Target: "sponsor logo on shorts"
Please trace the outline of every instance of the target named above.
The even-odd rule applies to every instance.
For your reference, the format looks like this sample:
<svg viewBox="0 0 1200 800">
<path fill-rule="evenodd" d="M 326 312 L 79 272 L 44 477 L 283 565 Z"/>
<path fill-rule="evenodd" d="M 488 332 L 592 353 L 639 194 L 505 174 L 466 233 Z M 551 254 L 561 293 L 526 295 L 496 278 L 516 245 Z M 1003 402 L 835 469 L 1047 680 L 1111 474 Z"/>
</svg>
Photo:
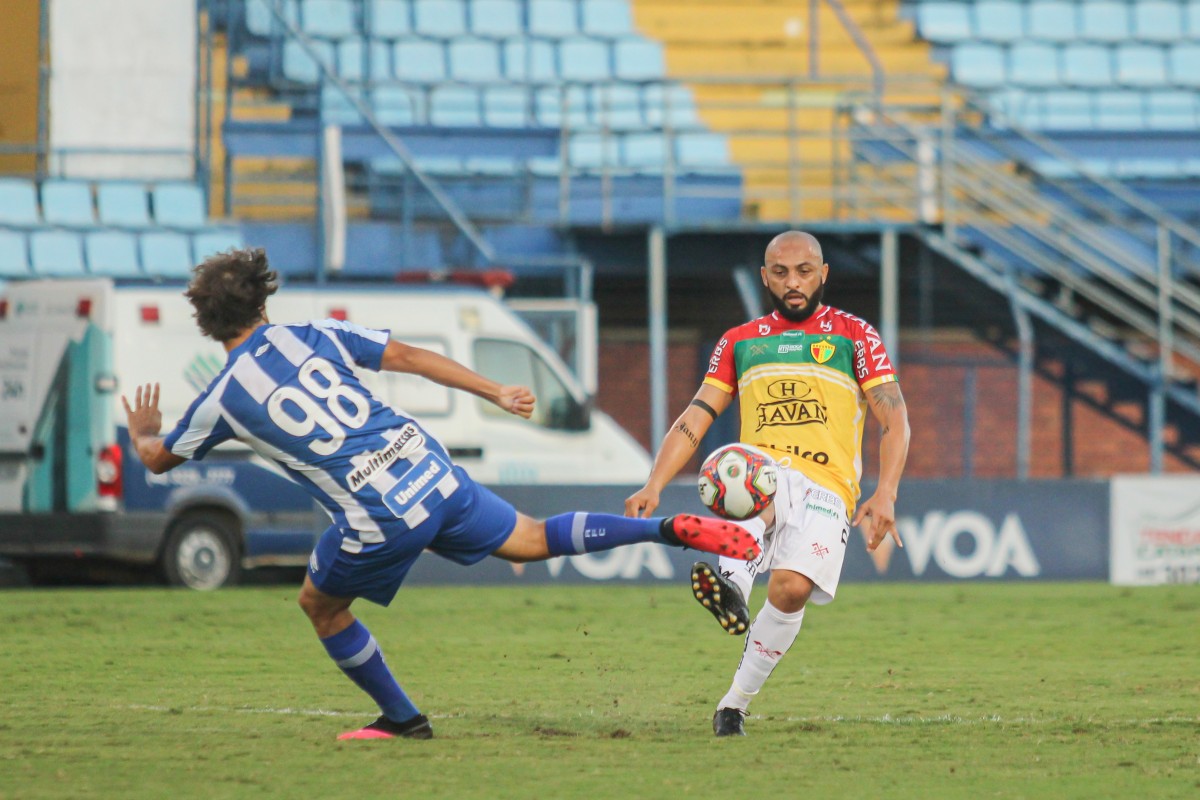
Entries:
<svg viewBox="0 0 1200 800">
<path fill-rule="evenodd" d="M 824 505 L 819 505 L 812 502 L 806 503 L 806 508 L 815 512 L 816 513 L 831 519 L 839 519 L 841 515 L 835 510 Z"/>
<path fill-rule="evenodd" d="M 831 491 L 820 488 L 808 488 L 805 495 L 806 499 L 814 502 L 837 506 L 842 505 L 842 500 L 838 495 Z"/>
<path fill-rule="evenodd" d="M 822 545 L 818 542 L 812 542 L 812 555 L 820 558 L 823 560 L 830 552 L 829 548 Z"/>
</svg>

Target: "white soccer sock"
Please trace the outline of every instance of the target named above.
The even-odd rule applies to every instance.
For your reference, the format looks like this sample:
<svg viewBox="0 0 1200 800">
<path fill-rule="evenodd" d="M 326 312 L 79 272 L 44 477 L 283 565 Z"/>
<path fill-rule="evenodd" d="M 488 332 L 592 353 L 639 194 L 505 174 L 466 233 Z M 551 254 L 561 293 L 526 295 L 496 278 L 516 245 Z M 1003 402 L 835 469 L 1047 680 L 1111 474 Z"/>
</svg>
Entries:
<svg viewBox="0 0 1200 800">
<path fill-rule="evenodd" d="M 744 653 L 729 690 L 719 703 L 717 708 L 736 708 L 744 711 L 770 675 L 775 666 L 795 641 L 803 621 L 804 609 L 793 613 L 785 613 L 774 607 L 768 599 L 747 632 Z"/>
</svg>

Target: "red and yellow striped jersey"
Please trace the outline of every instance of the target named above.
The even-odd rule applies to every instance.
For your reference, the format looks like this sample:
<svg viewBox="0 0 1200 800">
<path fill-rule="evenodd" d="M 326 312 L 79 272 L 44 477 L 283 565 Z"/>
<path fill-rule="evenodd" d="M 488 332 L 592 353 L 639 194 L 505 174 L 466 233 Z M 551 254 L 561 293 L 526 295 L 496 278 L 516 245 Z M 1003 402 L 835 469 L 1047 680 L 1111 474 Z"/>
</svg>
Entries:
<svg viewBox="0 0 1200 800">
<path fill-rule="evenodd" d="M 861 444 L 867 409 L 864 391 L 898 378 L 876 329 L 863 320 L 831 306 L 823 306 L 804 323 L 791 323 L 775 312 L 727 331 L 712 353 L 704 382 L 739 397 L 741 420 L 740 441 L 764 449 L 778 460 L 789 459 L 792 467 L 800 470 L 812 479 L 840 493 L 852 514 L 859 496 L 862 467 Z"/>
</svg>

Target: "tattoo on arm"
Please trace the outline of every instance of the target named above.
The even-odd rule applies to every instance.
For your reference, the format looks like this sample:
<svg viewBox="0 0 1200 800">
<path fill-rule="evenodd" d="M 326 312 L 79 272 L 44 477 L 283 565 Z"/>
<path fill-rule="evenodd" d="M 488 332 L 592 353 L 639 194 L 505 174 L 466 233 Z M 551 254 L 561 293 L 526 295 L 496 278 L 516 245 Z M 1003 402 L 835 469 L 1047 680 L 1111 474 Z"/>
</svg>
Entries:
<svg viewBox="0 0 1200 800">
<path fill-rule="evenodd" d="M 688 427 L 684 422 L 681 421 L 673 428 L 683 434 L 690 442 L 693 448 L 699 447 L 699 439 Z"/>
<path fill-rule="evenodd" d="M 700 399 L 693 399 L 689 404 L 697 407 L 709 414 L 714 421 L 718 416 L 718 414 L 712 406 Z"/>
<path fill-rule="evenodd" d="M 879 385 L 869 390 L 869 396 L 879 412 L 887 412 L 902 408 L 905 404 L 899 385 L 894 382 Z"/>
</svg>

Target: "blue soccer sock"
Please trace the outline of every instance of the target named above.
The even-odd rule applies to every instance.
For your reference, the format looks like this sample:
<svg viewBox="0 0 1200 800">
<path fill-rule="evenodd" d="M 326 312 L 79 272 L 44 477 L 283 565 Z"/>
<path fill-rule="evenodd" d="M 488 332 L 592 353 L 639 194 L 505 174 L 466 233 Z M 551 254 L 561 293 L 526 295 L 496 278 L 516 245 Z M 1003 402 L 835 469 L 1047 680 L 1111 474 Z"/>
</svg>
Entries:
<svg viewBox="0 0 1200 800">
<path fill-rule="evenodd" d="M 608 550 L 620 546 L 641 542 L 657 542 L 667 544 L 677 544 L 663 537 L 661 531 L 663 518 L 633 518 L 615 515 L 581 512 L 575 512 L 550 517 L 545 523 L 547 546 L 551 556 L 570 555 Z"/>
<path fill-rule="evenodd" d="M 393 721 L 402 722 L 417 716 L 419 712 L 393 677 L 374 638 L 363 624 L 357 620 L 343 631 L 321 640 L 328 654 L 345 674 L 377 703 L 383 714 Z"/>
</svg>

